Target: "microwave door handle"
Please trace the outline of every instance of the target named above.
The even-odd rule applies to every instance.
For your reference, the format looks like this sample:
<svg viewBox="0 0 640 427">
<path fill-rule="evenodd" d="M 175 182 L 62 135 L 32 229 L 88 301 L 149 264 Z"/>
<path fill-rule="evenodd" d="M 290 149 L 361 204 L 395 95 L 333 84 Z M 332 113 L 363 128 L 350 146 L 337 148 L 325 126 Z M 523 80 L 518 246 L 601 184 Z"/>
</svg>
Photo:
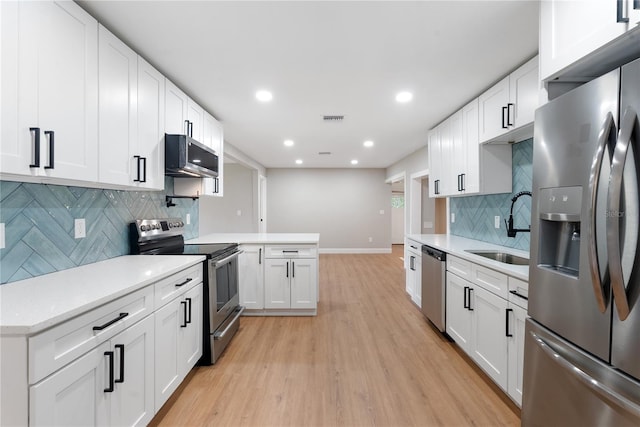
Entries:
<svg viewBox="0 0 640 427">
<path fill-rule="evenodd" d="M 627 155 L 630 147 L 637 114 L 632 108 L 627 108 L 621 121 L 619 133 L 613 156 L 609 185 L 607 225 L 607 245 L 609 266 L 612 289 L 616 304 L 615 303 L 620 320 L 624 320 L 628 317 L 630 310 L 624 280 L 622 265 L 622 254 L 620 248 L 620 216 L 627 212 L 619 212 L 621 199 L 623 177 Z"/>
<path fill-rule="evenodd" d="M 597 248 L 596 223 L 597 211 L 597 194 L 600 182 L 603 161 L 604 155 L 607 150 L 607 143 L 614 127 L 614 121 L 612 113 L 610 111 L 607 115 L 599 133 L 597 146 L 590 171 L 589 184 L 590 201 L 589 210 L 590 231 L 588 237 L 588 255 L 591 279 L 594 293 L 599 310 L 603 313 L 606 311 L 608 303 L 607 293 L 604 288 L 601 278 Z"/>
</svg>

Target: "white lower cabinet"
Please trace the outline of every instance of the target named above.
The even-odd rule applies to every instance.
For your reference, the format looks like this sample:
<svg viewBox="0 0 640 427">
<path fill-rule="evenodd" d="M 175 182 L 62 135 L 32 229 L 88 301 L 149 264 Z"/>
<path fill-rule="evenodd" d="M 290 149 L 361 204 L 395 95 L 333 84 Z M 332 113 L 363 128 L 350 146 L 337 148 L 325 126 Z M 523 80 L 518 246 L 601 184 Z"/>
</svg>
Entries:
<svg viewBox="0 0 640 427">
<path fill-rule="evenodd" d="M 406 267 L 406 291 L 409 295 L 414 303 L 420 307 L 421 307 L 422 279 L 422 260 L 421 245 L 414 241 L 408 241 L 408 245 L 407 254 L 408 264 Z"/>
<path fill-rule="evenodd" d="M 154 415 L 153 387 L 154 383 L 154 325 L 152 316 L 149 316 L 119 334 L 39 383 L 30 387 L 30 425 L 147 425 Z"/>
<path fill-rule="evenodd" d="M 283 310 L 294 309 L 317 309 L 317 287 L 318 275 L 317 248 L 309 246 L 292 247 L 278 246 L 265 246 L 265 265 L 264 276 L 265 280 L 264 293 L 264 309 L 279 309 Z"/>
<path fill-rule="evenodd" d="M 246 310 L 264 310 L 264 245 L 241 245 L 239 249 L 243 252 L 239 256 L 239 295 L 240 305 L 244 306 Z"/>
<path fill-rule="evenodd" d="M 526 316 L 526 309 L 515 304 L 498 293 L 505 286 L 507 277 L 500 273 L 472 263 L 450 256 L 447 262 L 446 305 L 446 330 L 448 334 L 498 386 L 502 389 L 520 406 L 522 399 L 522 380 L 524 353 L 524 327 Z M 472 274 L 468 276 L 472 281 L 457 276 L 459 272 L 464 272 L 490 271 L 496 274 Z M 526 282 L 515 279 L 522 286 L 526 286 Z M 496 279 L 494 283 L 487 279 L 491 276 Z M 509 277 L 509 283 L 514 278 Z"/>
<path fill-rule="evenodd" d="M 156 362 L 155 367 L 155 402 L 156 410 L 160 408 L 177 388 L 190 370 L 202 355 L 202 284 L 200 283 L 169 302 L 155 313 L 155 328 L 157 336 L 155 347 Z"/>
</svg>

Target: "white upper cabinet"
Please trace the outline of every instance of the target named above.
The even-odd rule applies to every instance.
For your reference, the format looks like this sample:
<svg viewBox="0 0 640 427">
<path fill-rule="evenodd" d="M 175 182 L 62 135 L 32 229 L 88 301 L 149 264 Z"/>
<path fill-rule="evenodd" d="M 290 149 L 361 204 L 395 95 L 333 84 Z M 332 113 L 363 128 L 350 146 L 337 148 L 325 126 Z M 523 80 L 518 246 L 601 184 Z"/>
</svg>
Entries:
<svg viewBox="0 0 640 427">
<path fill-rule="evenodd" d="M 540 1 L 540 68 L 541 80 L 546 81 L 565 74 L 574 74 L 568 69 L 588 60 L 589 56 L 606 46 L 610 46 L 613 42 L 634 43 L 632 39 L 623 40 L 622 35 L 633 30 L 638 31 L 640 20 L 640 6 L 636 0 L 577 0 L 573 1 L 555 0 Z M 593 56 L 593 63 L 597 68 L 603 61 Z M 621 45 L 615 54 L 624 54 L 626 45 Z"/>
<path fill-rule="evenodd" d="M 137 127 L 137 149 L 131 158 L 134 163 L 136 177 L 134 179 L 140 187 L 159 190 L 164 189 L 164 165 L 165 87 L 165 77 L 155 69 L 142 58 L 138 56 L 138 94 L 137 98 L 138 104 Z M 144 180 L 138 178 L 138 172 L 141 168 Z"/>
<path fill-rule="evenodd" d="M 481 143 L 490 141 L 497 142 L 519 141 L 532 136 L 532 127 L 535 109 L 538 107 L 539 91 L 538 66 L 538 57 L 536 56 L 517 69 L 488 90 L 479 96 L 479 139 Z"/>
<path fill-rule="evenodd" d="M 439 160 L 442 157 L 440 143 L 440 128 L 436 127 L 429 132 L 428 141 L 428 147 L 429 179 L 429 197 L 438 197 L 440 193 L 439 185 L 442 180 L 441 167 Z"/>
<path fill-rule="evenodd" d="M 137 146 L 137 83 L 138 79 L 137 70 L 138 57 L 135 52 L 100 24 L 99 32 L 99 182 L 122 185 L 132 185 L 132 174 L 137 173 L 138 181 L 142 179 L 141 162 L 132 163 Z M 135 172 L 131 168 L 136 168 Z"/>
<path fill-rule="evenodd" d="M 189 97 L 187 104 L 187 118 L 189 126 L 189 135 L 194 139 L 199 142 L 203 141 L 204 128 L 205 124 L 205 112 L 202 107 L 201 107 L 191 99 Z"/>
<path fill-rule="evenodd" d="M 77 181 L 96 181 L 98 177 L 98 23 L 74 2 L 39 1 L 35 2 L 2 3 L 2 139 L 0 153 L 2 173 L 21 175 L 27 177 L 61 178 Z"/>
<path fill-rule="evenodd" d="M 224 159 L 224 134 L 222 124 L 212 116 L 212 115 L 205 111 L 204 114 L 203 141 L 204 144 L 212 148 L 218 156 L 218 178 L 203 178 L 203 194 L 223 197 L 223 181 Z"/>
<path fill-rule="evenodd" d="M 461 192 L 472 194 L 480 192 L 480 158 L 479 156 L 481 148 L 479 144 L 479 113 L 478 100 L 477 98 L 462 108 L 463 137 L 464 149 L 461 157 L 465 159 L 465 166 L 461 174 Z"/>
<path fill-rule="evenodd" d="M 187 122 L 188 106 L 187 107 L 189 97 L 169 80 L 165 78 L 165 133 L 170 134 L 187 134 L 188 132 Z"/>
</svg>

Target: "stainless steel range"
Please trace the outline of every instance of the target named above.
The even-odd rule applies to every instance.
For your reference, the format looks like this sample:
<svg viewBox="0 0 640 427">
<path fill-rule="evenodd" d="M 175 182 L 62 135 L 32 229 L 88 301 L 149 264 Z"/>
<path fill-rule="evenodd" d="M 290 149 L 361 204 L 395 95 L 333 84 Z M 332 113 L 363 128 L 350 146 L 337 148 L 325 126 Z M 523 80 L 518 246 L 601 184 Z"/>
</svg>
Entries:
<svg viewBox="0 0 640 427">
<path fill-rule="evenodd" d="M 138 220 L 130 224 L 130 246 L 132 254 L 151 255 L 155 254 L 192 255 L 204 255 L 207 259 L 204 264 L 203 339 L 203 355 L 199 364 L 210 365 L 215 363 L 239 328 L 240 316 L 245 308 L 239 305 L 238 284 L 238 257 L 241 252 L 237 243 L 229 243 L 194 245 L 184 243 L 183 233 L 184 223 L 178 217 L 168 219 L 154 219 Z"/>
</svg>

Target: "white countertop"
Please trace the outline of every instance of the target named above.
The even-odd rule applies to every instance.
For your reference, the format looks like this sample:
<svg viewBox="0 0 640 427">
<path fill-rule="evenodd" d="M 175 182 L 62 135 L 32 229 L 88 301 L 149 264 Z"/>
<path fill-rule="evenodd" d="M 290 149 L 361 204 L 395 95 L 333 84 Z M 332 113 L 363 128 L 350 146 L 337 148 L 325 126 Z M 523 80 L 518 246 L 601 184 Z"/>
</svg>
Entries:
<svg viewBox="0 0 640 427">
<path fill-rule="evenodd" d="M 128 255 L 15 282 L 0 285 L 0 335 L 32 335 L 54 325 L 144 287 L 166 276 L 173 274 L 205 260 L 205 256 L 162 255 L 148 256 Z"/>
<path fill-rule="evenodd" d="M 462 237 L 452 235 L 438 234 L 412 234 L 405 237 L 418 242 L 441 250 L 455 256 L 503 273 L 508 275 L 528 282 L 529 270 L 529 266 L 519 266 L 500 262 L 467 252 L 467 250 L 482 250 L 499 251 L 508 253 L 522 257 L 529 258 L 529 252 Z"/>
<path fill-rule="evenodd" d="M 316 233 L 212 233 L 192 239 L 185 242 L 187 244 L 204 244 L 227 243 L 252 244 L 319 244 L 320 234 Z"/>
</svg>

